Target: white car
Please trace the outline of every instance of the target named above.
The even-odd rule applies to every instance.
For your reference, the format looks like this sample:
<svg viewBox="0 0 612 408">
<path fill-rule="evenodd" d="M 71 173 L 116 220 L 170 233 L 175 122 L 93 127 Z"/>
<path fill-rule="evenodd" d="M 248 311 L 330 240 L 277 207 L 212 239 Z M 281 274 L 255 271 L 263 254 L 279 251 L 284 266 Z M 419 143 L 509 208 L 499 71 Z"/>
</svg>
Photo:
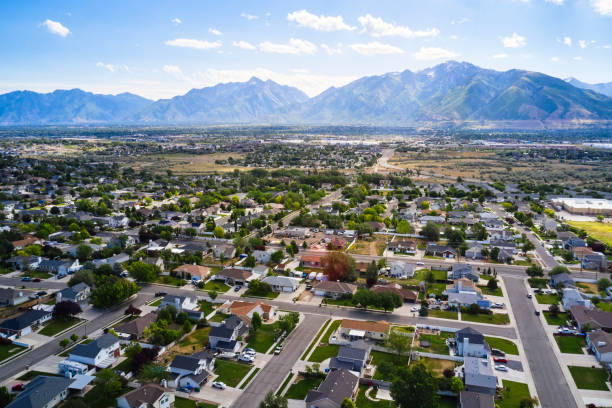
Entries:
<svg viewBox="0 0 612 408">
<path fill-rule="evenodd" d="M 248 355 L 242 355 L 237 359 L 240 361 L 251 363 L 255 362 L 254 361 L 254 358 Z"/>
<path fill-rule="evenodd" d="M 508 368 L 504 365 L 495 365 L 494 368 L 499 371 L 507 372 L 508 370 Z"/>
<path fill-rule="evenodd" d="M 415 312 L 419 310 L 419 308 L 415 306 L 410 309 L 412 310 L 410 311 Z"/>
<path fill-rule="evenodd" d="M 222 390 L 226 389 L 226 385 L 222 382 L 213 382 L 212 385 L 213 388 L 216 388 Z"/>
<path fill-rule="evenodd" d="M 243 351 L 243 355 L 253 357 L 253 359 L 256 355 L 256 352 L 254 351 Z"/>
</svg>

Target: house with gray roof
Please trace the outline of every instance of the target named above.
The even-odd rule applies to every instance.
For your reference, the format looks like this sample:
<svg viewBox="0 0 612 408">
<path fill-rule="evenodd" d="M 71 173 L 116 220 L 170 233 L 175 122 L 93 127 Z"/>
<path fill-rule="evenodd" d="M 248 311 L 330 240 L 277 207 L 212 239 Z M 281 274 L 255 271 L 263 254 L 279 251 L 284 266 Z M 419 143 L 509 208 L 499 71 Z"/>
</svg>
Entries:
<svg viewBox="0 0 612 408">
<path fill-rule="evenodd" d="M 96 339 L 92 342 L 87 344 L 77 344 L 69 354 L 69 360 L 79 362 L 87 365 L 91 367 L 106 368 L 110 367 L 117 359 L 120 355 L 120 341 L 113 333 L 106 333 Z"/>
<path fill-rule="evenodd" d="M 209 334 L 209 342 L 211 349 L 217 349 L 223 351 L 236 352 L 240 347 L 240 343 L 237 339 L 247 333 L 249 329 L 242 319 L 235 315 L 230 315 L 222 325 L 212 327 L 212 328 Z"/>
<path fill-rule="evenodd" d="M 476 357 L 464 357 L 464 364 L 461 369 L 465 390 L 475 392 L 492 395 L 495 395 L 497 384 L 497 379 L 493 371 L 492 363 L 489 359 Z"/>
<path fill-rule="evenodd" d="M 51 408 L 56 406 L 66 399 L 69 394 L 69 387 L 76 380 L 69 378 L 50 376 L 38 376 L 25 386 L 25 390 L 18 394 L 14 400 L 5 407 L 8 408 Z"/>
<path fill-rule="evenodd" d="M 486 357 L 489 353 L 489 347 L 485 340 L 484 335 L 478 331 L 470 327 L 463 328 L 455 333 L 456 354 L 459 356 L 470 357 Z"/>
<path fill-rule="evenodd" d="M 0 306 L 15 306 L 27 302 L 31 297 L 35 297 L 34 291 L 28 291 L 30 290 L 11 288 L 0 288 Z"/>
<path fill-rule="evenodd" d="M 463 278 L 466 278 L 471 280 L 476 283 L 479 279 L 478 273 L 473 272 L 472 265 L 462 263 L 453 264 L 452 269 L 449 273 L 449 279 L 456 280 Z"/>
<path fill-rule="evenodd" d="M 495 408 L 494 396 L 490 394 L 486 394 L 470 391 L 461 391 L 459 397 L 459 408 Z"/>
<path fill-rule="evenodd" d="M 4 334 L 7 337 L 15 336 L 17 338 L 26 335 L 35 331 L 44 323 L 51 320 L 52 314 L 51 312 L 43 310 L 28 310 L 17 317 L 5 320 L 0 325 L 0 333 Z"/>
<path fill-rule="evenodd" d="M 203 351 L 190 356 L 184 355 L 177 355 L 170 364 L 168 368 L 171 374 L 169 385 L 173 387 L 189 387 L 194 388 L 199 387 L 207 381 L 214 369 L 214 365 L 215 357 L 207 351 Z"/>
<path fill-rule="evenodd" d="M 91 292 L 91 288 L 83 282 L 80 283 L 57 292 L 56 297 L 56 302 L 69 301 L 82 305 L 87 303 Z"/>
<path fill-rule="evenodd" d="M 273 291 L 278 292 L 286 292 L 288 293 L 293 292 L 299 288 L 300 283 L 301 279 L 297 278 L 289 277 L 279 275 L 277 276 L 267 276 L 260 281 L 266 283 L 271 287 Z"/>
<path fill-rule="evenodd" d="M 355 342 L 350 345 L 344 345 L 339 348 L 337 356 L 330 359 L 329 367 L 331 370 L 346 369 L 351 371 L 358 375 L 365 366 L 369 360 L 371 347 L 367 344 L 363 342 Z"/>
<path fill-rule="evenodd" d="M 589 308 L 593 308 L 590 300 L 583 297 L 580 291 L 574 288 L 564 288 L 562 291 L 562 303 L 565 310 L 569 310 L 573 306 L 580 305 Z"/>
<path fill-rule="evenodd" d="M 598 362 L 603 363 L 612 364 L 612 334 L 600 329 L 587 332 L 586 339 L 588 347 L 594 354 Z"/>
<path fill-rule="evenodd" d="M 550 286 L 553 287 L 557 287 L 558 284 L 562 284 L 565 287 L 574 287 L 574 281 L 569 274 L 565 273 L 561 273 L 557 274 L 551 275 L 550 280 Z"/>
<path fill-rule="evenodd" d="M 124 395 L 117 398 L 117 406 L 120 408 L 150 408 L 168 408 L 174 406 L 175 399 L 175 395 L 173 390 L 166 388 L 154 383 L 148 383 L 150 384 L 145 384 L 131 391 Z"/>
<path fill-rule="evenodd" d="M 309 390 L 305 400 L 305 408 L 340 408 L 343 400 L 347 398 L 354 400 L 357 393 L 359 382 L 359 378 L 348 370 L 345 369 L 331 370 L 325 379 L 316 390 Z"/>
</svg>

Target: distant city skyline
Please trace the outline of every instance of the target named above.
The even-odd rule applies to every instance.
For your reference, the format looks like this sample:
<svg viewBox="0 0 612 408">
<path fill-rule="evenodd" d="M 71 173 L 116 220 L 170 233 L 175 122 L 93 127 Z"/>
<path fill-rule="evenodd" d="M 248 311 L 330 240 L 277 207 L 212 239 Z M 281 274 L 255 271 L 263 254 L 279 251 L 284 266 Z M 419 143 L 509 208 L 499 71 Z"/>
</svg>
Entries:
<svg viewBox="0 0 612 408">
<path fill-rule="evenodd" d="M 166 98 L 186 93 L 189 89 L 214 85 L 223 82 L 245 81 L 253 76 L 296 87 L 313 97 L 331 86 L 342 86 L 359 77 L 409 69 L 415 71 L 449 60 L 465 61 L 487 68 L 505 70 L 514 68 L 532 70 L 563 78 L 571 76 L 588 83 L 612 82 L 612 0 L 561 0 L 385 1 L 236 2 L 170 1 L 119 1 L 91 2 L 72 0 L 55 2 L 33 1 L 26 2 L 8 1 L 0 3 L 0 93 L 26 89 L 40 92 L 76 88 L 98 93 L 130 92 L 152 99 Z"/>
</svg>

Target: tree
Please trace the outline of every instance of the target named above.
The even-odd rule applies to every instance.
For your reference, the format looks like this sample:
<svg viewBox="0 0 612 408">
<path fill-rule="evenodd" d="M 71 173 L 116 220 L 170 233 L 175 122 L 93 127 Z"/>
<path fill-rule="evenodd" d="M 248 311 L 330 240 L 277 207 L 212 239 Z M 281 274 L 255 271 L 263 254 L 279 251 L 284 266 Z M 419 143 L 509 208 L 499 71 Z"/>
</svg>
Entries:
<svg viewBox="0 0 612 408">
<path fill-rule="evenodd" d="M 531 277 L 543 276 L 544 275 L 542 267 L 538 266 L 540 265 L 532 264 L 534 265 L 529 266 L 526 270 L 527 275 Z"/>
<path fill-rule="evenodd" d="M 487 288 L 492 291 L 495 291 L 498 287 L 498 283 L 496 278 L 491 278 L 487 283 Z"/>
<path fill-rule="evenodd" d="M 99 278 L 100 282 L 96 289 L 92 292 L 91 297 L 93 306 L 99 308 L 106 308 L 120 303 L 141 289 L 134 283 L 125 279 L 121 279 L 111 275 Z"/>
<path fill-rule="evenodd" d="M 79 336 L 75 333 L 71 335 L 70 338 L 73 342 L 77 341 L 79 338 Z"/>
<path fill-rule="evenodd" d="M 99 371 L 96 375 L 95 383 L 100 386 L 103 390 L 103 394 L 106 398 L 113 399 L 120 395 L 123 389 L 124 385 L 128 382 L 121 377 L 112 370 L 107 368 Z"/>
<path fill-rule="evenodd" d="M 147 264 L 141 261 L 137 261 L 130 264 L 127 268 L 131 276 L 136 280 L 140 282 L 153 282 L 157 278 L 159 274 L 159 270 L 156 266 Z"/>
<path fill-rule="evenodd" d="M 522 408 L 534 408 L 534 407 L 539 405 L 539 400 L 535 397 L 526 397 L 522 399 L 521 399 L 519 407 Z"/>
<path fill-rule="evenodd" d="M 209 292 L 208 293 L 209 297 L 213 300 L 218 296 L 218 292 L 214 290 L 213 290 Z"/>
<path fill-rule="evenodd" d="M 82 282 L 86 284 L 91 287 L 93 287 L 95 283 L 95 279 L 94 275 L 92 271 L 88 269 L 82 269 L 77 271 L 73 274 L 71 278 L 68 282 L 68 286 L 70 287 Z"/>
<path fill-rule="evenodd" d="M 225 233 L 224 229 L 220 226 L 216 226 L 213 231 L 214 236 L 217 238 L 221 238 L 225 237 Z"/>
<path fill-rule="evenodd" d="M 460 229 L 450 227 L 450 228 L 445 229 L 444 233 L 447 240 L 450 246 L 457 248 L 465 241 L 465 233 Z"/>
<path fill-rule="evenodd" d="M 483 241 L 487 239 L 488 235 L 486 228 L 481 222 L 479 222 L 472 225 L 471 230 L 472 234 L 476 240 Z"/>
<path fill-rule="evenodd" d="M 434 223 L 430 221 L 423 227 L 421 231 L 421 235 L 427 239 L 427 240 L 432 242 L 436 242 L 439 240 L 440 236 L 440 231 L 438 226 Z"/>
<path fill-rule="evenodd" d="M 397 233 L 402 234 L 410 234 L 412 230 L 411 226 L 409 222 L 405 220 L 402 220 L 398 222 L 396 229 Z"/>
<path fill-rule="evenodd" d="M 276 395 L 271 391 L 266 394 L 266 395 L 261 403 L 260 402 L 259 408 L 288 408 L 288 402 L 286 398 L 280 395 Z"/>
<path fill-rule="evenodd" d="M 253 332 L 255 332 L 261 327 L 262 323 L 262 319 L 258 312 L 254 312 L 251 320 L 252 328 Z"/>
<path fill-rule="evenodd" d="M 7 388 L 7 387 L 2 386 L 4 387 L 0 387 L 0 408 L 4 408 L 5 407 L 12 401 L 13 397 Z"/>
<path fill-rule="evenodd" d="M 397 376 L 390 389 L 391 395 L 400 408 L 411 408 L 415 407 L 424 408 L 438 408 L 438 398 L 437 393 L 438 389 L 438 385 L 437 381 L 422 363 L 417 363 L 413 368 L 403 367 L 399 368 L 397 372 Z"/>
<path fill-rule="evenodd" d="M 330 281 L 337 281 L 341 280 L 346 281 L 354 281 L 357 277 L 355 273 L 355 262 L 353 258 L 343 252 L 335 251 L 331 251 L 320 260 L 325 274 Z"/>
<path fill-rule="evenodd" d="M 67 347 L 70 342 L 71 341 L 67 338 L 63 339 L 59 342 L 60 347 L 64 348 Z"/>
<path fill-rule="evenodd" d="M 490 251 L 490 258 L 495 261 L 498 260 L 500 249 L 499 247 L 492 247 Z"/>
<path fill-rule="evenodd" d="M 282 250 L 279 250 L 272 253 L 270 258 L 273 263 L 279 263 L 283 260 L 284 256 L 284 254 Z"/>
<path fill-rule="evenodd" d="M 55 304 L 53 311 L 53 318 L 60 320 L 66 320 L 71 318 L 75 315 L 82 312 L 81 307 L 77 303 L 70 301 L 62 301 Z"/>
<path fill-rule="evenodd" d="M 63 408 L 88 408 L 88 406 L 86 402 L 82 399 L 71 398 L 71 399 L 65 401 L 61 406 Z M 2 406 L 0 403 L 0 407 Z"/>
<path fill-rule="evenodd" d="M 411 338 L 404 336 L 400 334 L 395 331 L 391 331 L 387 341 L 387 346 L 396 352 L 399 356 L 406 352 L 410 348 L 410 344 Z"/>
<path fill-rule="evenodd" d="M 549 271 L 549 275 L 554 275 L 564 273 L 570 274 L 571 273 L 567 267 L 558 265 L 560 266 L 556 266 Z"/>
<path fill-rule="evenodd" d="M 559 310 L 559 306 L 555 304 L 549 306 L 549 312 L 552 317 L 557 317 L 558 314 L 560 309 Z"/>
<path fill-rule="evenodd" d="M 452 392 L 458 395 L 460 392 L 464 390 L 464 385 L 461 379 L 457 377 L 452 377 L 451 380 L 451 386 L 450 388 Z"/>
<path fill-rule="evenodd" d="M 471 303 L 467 309 L 467 310 L 469 314 L 476 315 L 480 313 L 480 307 L 478 304 L 474 303 Z"/>
<path fill-rule="evenodd" d="M 244 262 L 244 266 L 250 268 L 251 268 L 255 267 L 256 263 L 256 261 L 255 257 L 251 254 L 249 254 L 246 258 Z"/>
<path fill-rule="evenodd" d="M 599 292 L 600 291 L 604 291 L 612 284 L 609 279 L 605 278 L 600 278 L 597 283 Z"/>
<path fill-rule="evenodd" d="M 345 398 L 341 403 L 341 407 L 339 408 L 356 408 L 356 406 L 354 402 L 350 399 L 349 398 Z"/>
<path fill-rule="evenodd" d="M 524 243 L 522 248 L 525 253 L 529 251 L 531 251 L 535 249 L 535 246 L 530 240 L 526 239 Z"/>
<path fill-rule="evenodd" d="M 376 284 L 378 279 L 378 268 L 376 263 L 373 259 L 370 264 L 368 266 L 366 270 L 366 282 L 369 287 L 370 287 Z"/>
<path fill-rule="evenodd" d="M 82 244 L 77 247 L 76 251 L 76 255 L 80 262 L 84 262 L 90 259 L 93 253 L 93 249 L 89 246 L 85 244 Z"/>
</svg>

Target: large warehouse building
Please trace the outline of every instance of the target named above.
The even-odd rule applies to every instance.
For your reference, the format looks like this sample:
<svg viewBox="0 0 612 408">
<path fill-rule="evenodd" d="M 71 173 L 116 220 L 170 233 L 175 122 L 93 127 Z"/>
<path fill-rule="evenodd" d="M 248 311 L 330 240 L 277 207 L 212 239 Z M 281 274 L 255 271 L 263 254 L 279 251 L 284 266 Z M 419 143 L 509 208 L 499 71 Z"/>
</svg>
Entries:
<svg viewBox="0 0 612 408">
<path fill-rule="evenodd" d="M 595 215 L 600 215 L 608 216 L 612 215 L 612 200 L 588 198 L 573 198 L 568 197 L 564 198 L 557 198 L 553 200 L 554 203 L 563 207 L 567 211 L 574 214 Z"/>
</svg>

